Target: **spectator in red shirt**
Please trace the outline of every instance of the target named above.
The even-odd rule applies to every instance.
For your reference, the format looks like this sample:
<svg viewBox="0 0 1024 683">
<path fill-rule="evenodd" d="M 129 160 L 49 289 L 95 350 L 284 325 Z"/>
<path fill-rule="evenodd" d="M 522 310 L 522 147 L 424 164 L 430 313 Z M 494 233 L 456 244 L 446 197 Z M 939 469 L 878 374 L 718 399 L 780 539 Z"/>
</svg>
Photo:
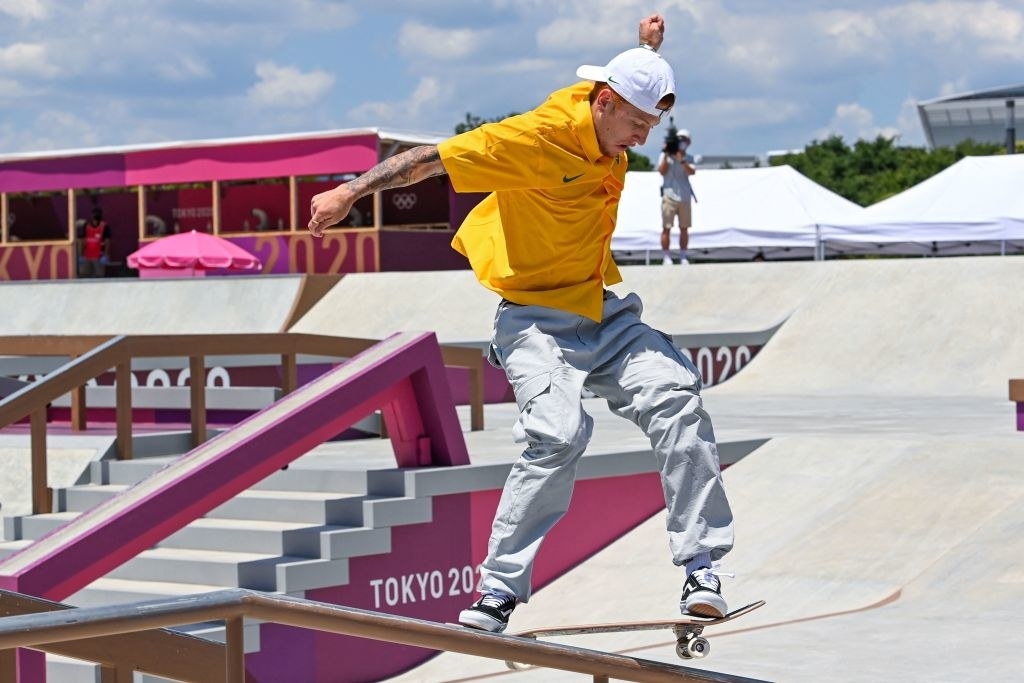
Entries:
<svg viewBox="0 0 1024 683">
<path fill-rule="evenodd" d="M 105 273 L 105 268 L 109 260 L 109 256 L 111 229 L 103 220 L 103 213 L 99 207 L 95 207 L 92 212 L 92 219 L 81 228 L 78 234 L 79 258 L 79 277 L 88 278 L 103 277 Z"/>
</svg>

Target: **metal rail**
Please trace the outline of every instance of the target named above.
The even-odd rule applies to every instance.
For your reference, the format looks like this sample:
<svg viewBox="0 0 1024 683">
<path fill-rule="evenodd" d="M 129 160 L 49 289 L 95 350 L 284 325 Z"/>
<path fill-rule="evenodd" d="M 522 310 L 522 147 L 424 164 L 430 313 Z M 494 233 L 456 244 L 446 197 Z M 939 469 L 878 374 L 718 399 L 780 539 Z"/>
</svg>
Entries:
<svg viewBox="0 0 1024 683">
<path fill-rule="evenodd" d="M 175 631 L 159 629 L 108 636 L 100 636 L 64 642 L 39 645 L 40 650 L 68 657 L 94 662 L 100 665 L 104 682 L 111 676 L 118 683 L 131 683 L 133 671 L 145 672 L 173 680 L 199 680 L 210 683 L 225 683 L 225 646 L 221 643 Z M 0 590 L 0 617 L 72 610 L 77 609 L 68 605 L 10 591 Z M 0 651 L 0 681 L 14 681 L 14 650 Z"/>
<path fill-rule="evenodd" d="M 279 333 L 275 334 L 147 335 L 101 337 L 94 336 L 74 337 L 8 337 L 0 340 L 0 355 L 69 355 L 73 360 L 40 380 L 0 401 L 0 429 L 29 416 L 33 514 L 52 512 L 52 492 L 47 485 L 47 454 L 46 439 L 47 407 L 54 399 L 72 393 L 72 427 L 81 430 L 86 428 L 85 384 L 114 367 L 116 388 L 116 447 L 119 459 L 132 459 L 132 431 L 131 362 L 135 358 L 188 357 L 192 378 L 205 375 L 205 357 L 223 355 L 280 355 L 282 368 L 282 392 L 286 395 L 298 387 L 296 358 L 299 354 L 350 358 L 380 342 L 375 340 L 308 334 Z M 483 358 L 478 349 L 440 346 L 444 365 L 468 369 L 470 376 L 471 430 L 481 430 L 484 426 L 484 391 Z M 195 447 L 207 441 L 207 414 L 204 382 L 193 382 L 190 386 L 191 445 Z"/>
<path fill-rule="evenodd" d="M 431 649 L 455 652 L 504 661 L 511 659 L 526 664 L 592 675 L 595 681 L 619 680 L 658 683 L 764 683 L 752 679 L 514 636 L 494 634 L 450 625 L 243 589 L 226 590 L 177 598 L 0 618 L 0 651 L 18 647 L 30 647 L 103 636 L 110 636 L 198 622 L 224 620 L 228 623 L 225 668 L 225 683 L 244 683 L 244 665 L 240 624 L 244 618 Z"/>
</svg>

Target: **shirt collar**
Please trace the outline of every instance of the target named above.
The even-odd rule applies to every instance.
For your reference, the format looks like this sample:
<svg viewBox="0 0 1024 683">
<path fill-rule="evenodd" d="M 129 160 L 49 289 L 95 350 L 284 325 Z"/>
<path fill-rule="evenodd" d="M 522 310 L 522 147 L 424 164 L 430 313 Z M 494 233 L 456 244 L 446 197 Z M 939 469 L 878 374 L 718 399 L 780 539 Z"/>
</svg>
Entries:
<svg viewBox="0 0 1024 683">
<path fill-rule="evenodd" d="M 577 125 L 580 139 L 584 152 L 591 163 L 597 164 L 604 156 L 599 147 L 589 96 L 593 84 L 587 80 L 574 87 L 573 98 L 574 96 L 573 116 Z"/>
</svg>

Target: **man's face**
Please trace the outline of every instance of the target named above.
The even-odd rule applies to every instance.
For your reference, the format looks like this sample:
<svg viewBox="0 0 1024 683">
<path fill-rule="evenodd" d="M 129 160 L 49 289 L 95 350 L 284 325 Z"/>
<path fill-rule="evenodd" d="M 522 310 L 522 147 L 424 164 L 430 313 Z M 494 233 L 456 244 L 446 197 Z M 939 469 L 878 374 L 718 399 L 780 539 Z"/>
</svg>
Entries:
<svg viewBox="0 0 1024 683">
<path fill-rule="evenodd" d="M 607 156 L 616 156 L 630 147 L 644 144 L 651 130 L 660 122 L 660 118 L 646 113 L 629 103 L 608 87 L 598 94 L 594 104 L 594 120 L 600 151 Z"/>
</svg>

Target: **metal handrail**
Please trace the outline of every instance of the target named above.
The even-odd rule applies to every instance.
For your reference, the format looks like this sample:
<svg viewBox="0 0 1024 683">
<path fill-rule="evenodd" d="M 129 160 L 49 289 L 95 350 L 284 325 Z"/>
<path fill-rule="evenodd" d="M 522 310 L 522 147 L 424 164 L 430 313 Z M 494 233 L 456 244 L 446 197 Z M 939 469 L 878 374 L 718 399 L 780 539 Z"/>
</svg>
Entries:
<svg viewBox="0 0 1024 683">
<path fill-rule="evenodd" d="M 131 361 L 135 358 L 188 356 L 192 377 L 203 374 L 206 357 L 220 355 L 281 355 L 283 369 L 282 392 L 287 395 L 298 386 L 296 357 L 300 354 L 342 357 L 354 356 L 377 344 L 378 340 L 295 333 L 258 334 L 119 335 L 111 337 L 10 337 L 0 340 L 0 353 L 16 355 L 69 355 L 77 357 L 45 377 L 0 401 L 0 429 L 29 416 L 31 423 L 30 436 L 33 514 L 46 513 L 52 511 L 52 491 L 47 487 L 46 406 L 59 397 L 72 392 L 72 425 L 80 430 L 85 428 L 85 383 L 115 367 L 116 399 L 116 451 L 119 459 L 132 459 Z M 484 394 L 483 357 L 477 349 L 441 346 L 442 359 L 447 366 L 467 368 L 470 374 L 471 430 L 482 430 L 484 426 Z M 205 385 L 192 382 L 190 393 L 191 439 L 194 448 L 207 439 Z"/>
<path fill-rule="evenodd" d="M 225 667 L 227 683 L 241 683 L 245 680 L 241 620 L 247 618 L 338 634 L 477 656 L 592 675 L 595 681 L 619 680 L 658 683 L 716 682 L 721 683 L 762 683 L 752 679 L 673 665 L 665 663 L 514 636 L 496 634 L 411 618 L 243 589 L 228 589 L 209 593 L 175 598 L 0 618 L 0 650 L 135 632 L 199 622 L 224 620 L 228 623 Z"/>
<path fill-rule="evenodd" d="M 142 671 L 173 680 L 201 680 L 205 683 L 225 683 L 225 644 L 173 630 L 155 629 L 111 636 L 101 636 L 38 645 L 40 651 L 98 663 L 102 671 L 109 669 L 114 671 L 114 681 L 132 682 L 132 671 Z M 60 611 L 76 610 L 71 606 L 7 590 L 0 590 L 0 617 Z M 14 650 L 9 650 L 7 659 L 0 651 L 0 681 L 15 681 Z M 108 681 L 107 676 L 101 676 L 101 680 Z"/>
</svg>

